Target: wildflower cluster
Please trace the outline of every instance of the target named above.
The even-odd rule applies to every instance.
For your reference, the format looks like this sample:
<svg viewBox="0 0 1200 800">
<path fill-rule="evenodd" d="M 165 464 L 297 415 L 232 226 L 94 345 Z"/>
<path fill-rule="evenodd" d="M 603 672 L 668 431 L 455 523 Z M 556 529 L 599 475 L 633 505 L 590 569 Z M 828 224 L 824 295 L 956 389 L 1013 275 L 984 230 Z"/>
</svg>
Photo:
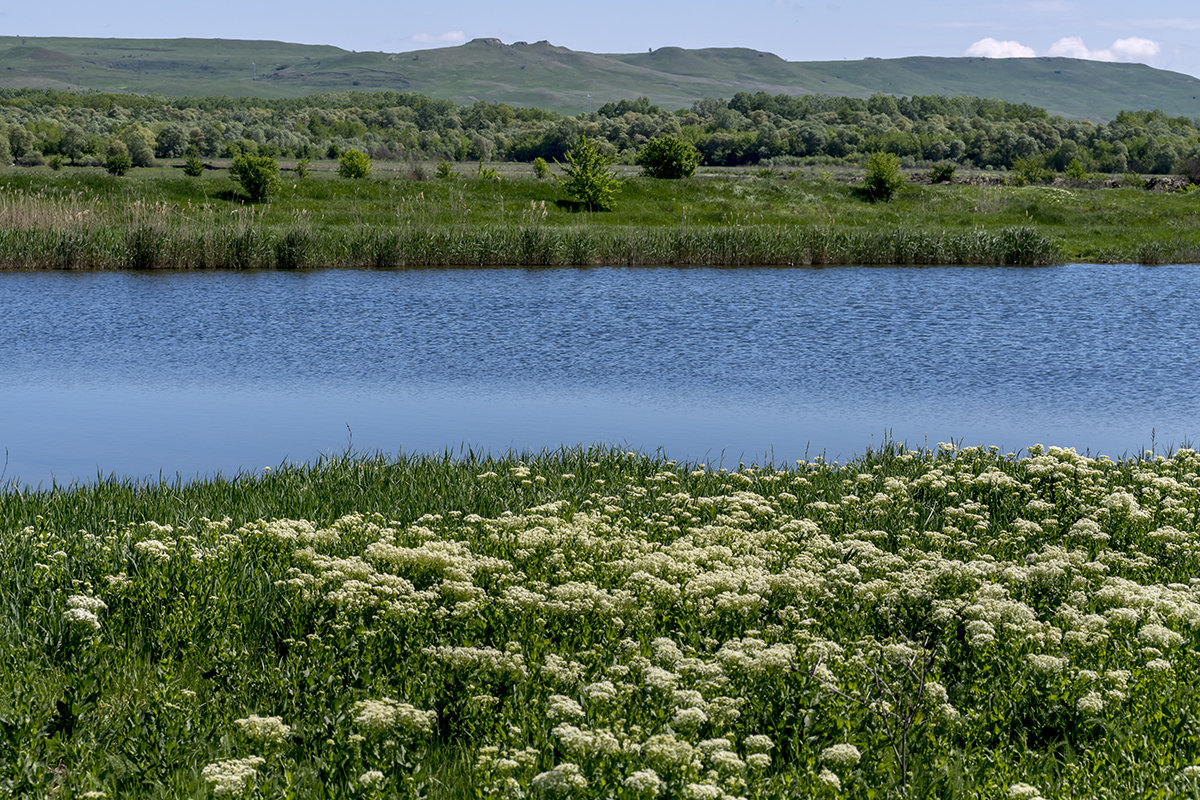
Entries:
<svg viewBox="0 0 1200 800">
<path fill-rule="evenodd" d="M 952 792 L 951 779 L 988 796 L 1039 797 L 1052 785 L 1027 770 L 1052 750 L 1088 766 L 1056 774 L 1053 796 L 1091 796 L 1123 784 L 1135 763 L 1141 780 L 1188 794 L 1198 779 L 1188 736 L 1162 722 L 1200 712 L 1185 682 L 1200 666 L 1200 456 L 1190 450 L 1120 462 L 1037 446 L 1024 458 L 947 445 L 929 453 L 890 449 L 842 467 L 819 459 L 787 469 L 746 467 L 728 471 L 614 454 L 552 473 L 534 463 L 481 464 L 466 480 L 481 498 L 530 498 L 395 520 L 374 513 L 329 520 L 280 519 L 123 526 L 67 544 L 34 528 L 15 536 L 62 586 L 80 585 L 55 611 L 73 626 L 119 634 L 151 637 L 158 653 L 202 652 L 213 666 L 192 673 L 219 675 L 172 694 L 178 707 L 226 715 L 204 723 L 216 748 L 251 743 L 284 766 L 252 756 L 214 761 L 201 772 L 215 794 L 238 795 L 257 780 L 322 774 L 307 758 L 337 759 L 352 791 L 419 792 L 414 782 L 430 779 L 424 759 L 434 741 L 468 752 L 462 780 L 486 797 L 515 798 L 591 795 L 737 800 L 899 787 L 933 796 Z M 251 713 L 249 689 L 262 684 L 287 719 Z M 952 779 L 938 764 L 976 764 Z"/>
</svg>

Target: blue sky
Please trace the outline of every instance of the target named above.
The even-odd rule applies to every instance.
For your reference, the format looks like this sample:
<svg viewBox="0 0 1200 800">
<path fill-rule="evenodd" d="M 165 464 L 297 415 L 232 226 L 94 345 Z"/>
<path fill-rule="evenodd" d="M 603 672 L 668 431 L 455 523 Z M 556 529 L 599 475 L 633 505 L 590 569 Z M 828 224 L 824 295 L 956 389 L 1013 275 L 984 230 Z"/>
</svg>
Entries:
<svg viewBox="0 0 1200 800">
<path fill-rule="evenodd" d="M 445 0 L 439 3 L 356 0 L 352 3 L 207 0 L 202 3 L 161 0 L 124 0 L 118 5 L 85 0 L 58 0 L 52 4 L 6 3 L 0 7 L 0 32 L 7 34 L 154 38 L 188 36 L 278 40 L 393 52 L 456 44 L 477 37 L 498 37 L 506 42 L 547 40 L 573 49 L 600 52 L 635 52 L 668 45 L 688 47 L 737 46 L 771 51 L 789 60 L 828 60 L 917 55 L 1066 56 L 1137 62 L 1200 76 L 1200 6 L 1195 0 L 1156 2 L 1049 0 L 906 2 L 902 0 L 850 0 L 846 2 L 809 2 L 805 0 L 738 0 L 734 2 L 655 0 L 588 2 L 536 0 Z"/>
</svg>

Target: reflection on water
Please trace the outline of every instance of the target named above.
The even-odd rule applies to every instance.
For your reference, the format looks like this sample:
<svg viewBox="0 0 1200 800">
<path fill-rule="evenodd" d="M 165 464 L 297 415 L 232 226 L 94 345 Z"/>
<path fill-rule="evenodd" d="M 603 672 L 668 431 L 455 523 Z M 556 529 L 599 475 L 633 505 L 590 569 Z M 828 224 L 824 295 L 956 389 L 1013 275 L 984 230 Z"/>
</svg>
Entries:
<svg viewBox="0 0 1200 800">
<path fill-rule="evenodd" d="M 600 442 L 735 465 L 740 461 L 786 461 L 820 453 L 843 460 L 890 435 L 915 446 L 953 439 L 1016 450 L 1036 441 L 1117 455 L 1150 446 L 1153 430 L 1160 445 L 1180 444 L 1200 431 L 1200 339 L 1191 320 L 1200 277 L 1195 267 L 1066 266 L 1054 268 L 584 269 L 164 273 L 0 274 L 0 445 L 9 451 L 8 476 L 32 483 L 91 479 L 98 471 L 134 475 L 227 473 L 345 450 L 533 449 Z"/>
</svg>

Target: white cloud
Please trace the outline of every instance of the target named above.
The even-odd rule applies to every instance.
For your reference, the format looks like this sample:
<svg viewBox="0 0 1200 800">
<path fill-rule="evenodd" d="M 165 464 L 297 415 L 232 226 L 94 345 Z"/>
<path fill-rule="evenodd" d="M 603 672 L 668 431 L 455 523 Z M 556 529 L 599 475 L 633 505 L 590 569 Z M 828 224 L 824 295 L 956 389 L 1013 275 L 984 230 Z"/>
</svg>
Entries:
<svg viewBox="0 0 1200 800">
<path fill-rule="evenodd" d="M 1058 39 L 1044 54 L 1053 57 L 1061 57 L 1111 62 L 1147 62 L 1155 58 L 1161 51 L 1160 45 L 1152 40 L 1139 37 L 1129 37 L 1116 40 L 1106 49 L 1089 49 L 1081 37 L 1071 36 Z M 999 41 L 990 37 L 975 42 L 964 53 L 968 56 L 994 58 L 1029 58 L 1037 55 L 1034 49 L 1014 40 Z"/>
<path fill-rule="evenodd" d="M 1138 37 L 1130 37 L 1116 40 L 1108 49 L 1090 50 L 1081 37 L 1064 37 L 1055 42 L 1046 53 L 1050 56 L 1102 61 L 1143 62 L 1153 59 L 1162 50 L 1156 41 Z"/>
<path fill-rule="evenodd" d="M 1014 41 L 1000 41 L 989 37 L 973 43 L 966 51 L 965 55 L 970 56 L 992 58 L 1030 58 L 1036 55 L 1035 51 L 1031 48 Z"/>
<path fill-rule="evenodd" d="M 421 33 L 416 34 L 411 37 L 412 41 L 423 44 L 447 44 L 460 43 L 465 41 L 466 37 L 464 32 L 460 30 L 448 31 L 439 34 Z"/>
</svg>

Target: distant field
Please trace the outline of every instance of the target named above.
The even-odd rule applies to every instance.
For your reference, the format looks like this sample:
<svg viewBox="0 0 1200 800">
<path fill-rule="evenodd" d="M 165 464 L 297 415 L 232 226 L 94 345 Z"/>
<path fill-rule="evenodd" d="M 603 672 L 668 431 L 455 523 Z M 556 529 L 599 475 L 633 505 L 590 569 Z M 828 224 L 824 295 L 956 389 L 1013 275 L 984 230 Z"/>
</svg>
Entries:
<svg viewBox="0 0 1200 800">
<path fill-rule="evenodd" d="M 1194 194 L 1129 188 L 908 183 L 891 203 L 867 203 L 853 195 L 854 170 L 707 168 L 689 180 L 661 181 L 642 177 L 629 167 L 614 211 L 601 213 L 573 211 L 555 179 L 537 180 L 528 165 L 496 164 L 498 179 L 480 179 L 477 165 L 459 165 L 453 178 L 437 178 L 432 164 L 383 165 L 362 181 L 340 178 L 330 162 L 317 162 L 310 177 L 301 180 L 285 161 L 282 187 L 268 204 L 248 204 L 220 161 L 198 178 L 185 177 L 177 164 L 135 171 L 119 179 L 96 167 L 0 169 L 0 263 L 9 268 L 153 268 L 456 265 L 906 263 L 1190 262 L 1200 260 L 1200 234 Z"/>
</svg>

